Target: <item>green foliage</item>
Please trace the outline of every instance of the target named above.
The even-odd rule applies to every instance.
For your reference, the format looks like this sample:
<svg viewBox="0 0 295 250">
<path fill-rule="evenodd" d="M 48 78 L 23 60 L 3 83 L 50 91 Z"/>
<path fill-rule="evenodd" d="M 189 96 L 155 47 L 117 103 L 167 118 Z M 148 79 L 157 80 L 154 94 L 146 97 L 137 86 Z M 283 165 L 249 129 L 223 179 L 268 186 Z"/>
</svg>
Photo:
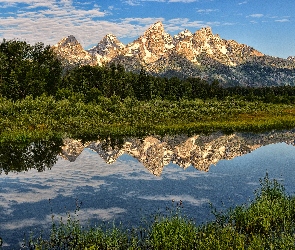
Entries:
<svg viewBox="0 0 295 250">
<path fill-rule="evenodd" d="M 161 249 L 166 250 L 190 249 L 194 249 L 196 242 L 197 228 L 194 222 L 182 214 L 181 210 L 182 206 L 182 200 L 176 206 L 169 210 L 169 214 L 156 214 L 155 216 L 148 234 L 147 245 L 151 245 L 151 249 Z"/>
<path fill-rule="evenodd" d="M 284 188 L 276 180 L 270 181 L 267 174 L 263 181 L 261 181 L 261 189 L 257 192 L 255 200 L 249 207 L 242 206 L 235 209 L 234 213 L 230 214 L 230 223 L 234 223 L 236 230 L 250 236 L 253 234 L 272 235 L 275 237 L 279 236 L 282 232 L 287 233 L 294 233 L 295 225 L 295 214 L 294 199 L 288 198 L 284 191 Z"/>
<path fill-rule="evenodd" d="M 135 98 L 140 101 L 158 98 L 174 101 L 184 99 L 199 99 L 206 100 L 214 98 L 218 100 L 223 100 L 227 97 L 233 97 L 237 99 L 242 99 L 250 101 L 261 101 L 269 103 L 295 103 L 295 86 L 261 87 L 242 87 L 236 86 L 227 88 L 223 88 L 216 79 L 211 82 L 209 82 L 197 77 L 193 78 L 181 79 L 176 77 L 168 78 L 164 78 L 152 76 L 142 68 L 138 74 L 125 71 L 122 65 L 112 63 L 103 67 L 97 66 L 83 65 L 77 66 L 67 70 L 62 69 L 62 64 L 57 58 L 52 48 L 41 43 L 30 45 L 26 42 L 13 40 L 7 41 L 4 39 L 0 45 L 0 95 L 16 100 L 21 99 L 29 95 L 36 97 L 43 94 L 56 96 L 58 100 L 65 94 L 65 90 L 78 94 L 85 102 L 96 102 L 99 96 L 110 98 L 113 94 L 123 99 L 128 97 Z"/>
<path fill-rule="evenodd" d="M 32 249 L 80 249 L 107 249 L 116 249 L 120 250 L 131 249 L 138 249 L 138 239 L 133 231 L 127 231 L 122 227 L 108 224 L 94 227 L 88 226 L 84 227 L 80 225 L 78 213 L 80 209 L 80 205 L 77 201 L 76 208 L 74 215 L 67 213 L 67 218 L 64 223 L 62 216 L 57 223 L 53 214 L 52 217 L 52 225 L 49 239 L 45 239 L 41 233 L 39 237 L 35 238 L 32 237 L 28 240 L 23 245 Z"/>
<path fill-rule="evenodd" d="M 9 41 L 3 40 L 0 46 L 0 93 L 4 96 L 15 100 L 24 98 L 28 95 L 39 96 L 45 93 L 50 94 L 54 94 L 58 87 L 61 77 L 62 67 L 61 69 L 61 64 L 49 46 L 45 46 L 41 43 L 36 43 L 33 47 L 25 42 L 13 40 Z"/>
<path fill-rule="evenodd" d="M 226 249 L 295 249 L 295 240 L 294 236 L 295 230 L 295 198 L 287 195 L 285 192 L 284 187 L 275 180 L 270 180 L 267 173 L 265 177 L 260 183 L 261 187 L 256 193 L 255 199 L 248 205 L 237 206 L 233 209 L 231 209 L 226 212 L 214 212 L 216 219 L 215 221 L 202 227 L 199 234 L 206 237 L 211 236 L 212 238 L 205 244 L 210 244 L 210 242 L 214 242 L 214 244 L 223 246 L 217 249 L 223 249 L 225 241 L 224 236 L 233 238 L 229 241 L 233 243 Z M 212 231 L 214 231 L 214 236 L 212 236 Z"/>
<path fill-rule="evenodd" d="M 67 89 L 61 89 L 57 92 L 58 98 L 43 95 L 35 98 L 28 96 L 22 100 L 12 101 L 5 98 L 0 98 L 0 142 L 23 141 L 29 141 L 46 138 L 55 135 L 91 140 L 98 137 L 143 136 L 149 134 L 165 135 L 169 134 L 173 135 L 182 133 L 187 134 L 208 133 L 218 131 L 229 133 L 236 131 L 244 131 L 253 132 L 268 131 L 272 129 L 286 129 L 295 127 L 295 110 L 292 105 L 268 104 L 261 102 L 250 102 L 227 97 L 223 101 L 213 100 L 192 100 L 182 99 L 178 101 L 172 101 L 156 98 L 150 101 L 139 101 L 134 97 L 128 97 L 123 100 L 115 94 L 110 98 L 100 96 L 88 103 L 85 102 L 85 96 Z"/>
</svg>

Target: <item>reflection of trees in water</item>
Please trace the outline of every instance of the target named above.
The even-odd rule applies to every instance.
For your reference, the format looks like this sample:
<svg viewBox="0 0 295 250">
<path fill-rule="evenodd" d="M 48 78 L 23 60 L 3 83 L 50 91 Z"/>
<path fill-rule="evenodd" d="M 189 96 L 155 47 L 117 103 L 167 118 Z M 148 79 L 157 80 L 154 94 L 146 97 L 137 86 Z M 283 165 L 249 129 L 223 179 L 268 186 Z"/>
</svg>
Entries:
<svg viewBox="0 0 295 250">
<path fill-rule="evenodd" d="M 60 138 L 55 140 L 31 142 L 25 143 L 6 143 L 0 144 L 0 173 L 4 172 L 6 175 L 9 172 L 17 172 L 26 171 L 30 169 L 36 169 L 40 172 L 45 170 L 47 168 L 51 168 L 55 164 L 57 160 L 57 156 L 61 151 L 61 147 L 63 142 Z"/>
</svg>

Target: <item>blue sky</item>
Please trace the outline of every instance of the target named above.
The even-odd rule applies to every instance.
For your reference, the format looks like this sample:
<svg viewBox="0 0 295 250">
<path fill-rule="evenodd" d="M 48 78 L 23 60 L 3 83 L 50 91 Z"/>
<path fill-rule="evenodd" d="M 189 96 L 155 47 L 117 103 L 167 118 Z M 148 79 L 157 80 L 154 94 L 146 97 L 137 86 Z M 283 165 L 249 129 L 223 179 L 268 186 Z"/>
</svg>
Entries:
<svg viewBox="0 0 295 250">
<path fill-rule="evenodd" d="M 265 54 L 285 58 L 291 55 L 295 56 L 295 0 L 289 0 L 160 0 L 85 0 L 0 0 L 0 38 L 25 40 L 32 44 L 40 41 L 54 46 L 60 39 L 69 35 L 74 35 L 85 49 L 95 46 L 106 34 L 111 33 L 117 36 L 119 40 L 125 44 L 132 41 L 142 34 L 149 26 L 158 21 L 162 21 L 167 32 L 174 35 L 185 29 L 194 32 L 202 27 L 210 26 L 214 33 L 227 40 L 232 39 L 251 46 Z"/>
</svg>

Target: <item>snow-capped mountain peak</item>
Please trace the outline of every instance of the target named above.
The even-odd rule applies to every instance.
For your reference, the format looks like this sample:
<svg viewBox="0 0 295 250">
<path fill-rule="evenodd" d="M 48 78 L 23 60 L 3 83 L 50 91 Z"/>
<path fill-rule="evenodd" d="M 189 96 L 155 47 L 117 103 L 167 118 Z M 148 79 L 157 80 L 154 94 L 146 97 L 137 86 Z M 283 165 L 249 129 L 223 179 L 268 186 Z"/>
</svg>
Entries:
<svg viewBox="0 0 295 250">
<path fill-rule="evenodd" d="M 162 76 L 199 77 L 206 79 L 218 79 L 224 85 L 247 85 L 256 86 L 263 85 L 294 84 L 295 80 L 295 63 L 292 56 L 289 60 L 267 56 L 251 47 L 233 40 L 227 40 L 223 39 L 217 34 L 213 34 L 211 27 L 202 28 L 194 33 L 186 29 L 173 37 L 170 34 L 166 33 L 162 22 L 157 22 L 152 25 L 138 38 L 125 46 L 112 34 L 107 35 L 94 47 L 87 51 L 85 51 L 76 39 L 72 36 L 62 39 L 54 48 L 61 57 L 63 56 L 68 61 L 77 61 L 81 64 L 99 64 L 118 63 L 123 65 L 127 71 L 139 72 L 143 67 L 149 73 Z"/>
<path fill-rule="evenodd" d="M 131 57 L 135 55 L 142 60 L 145 64 L 154 62 L 158 60 L 163 56 L 164 56 L 166 52 L 174 47 L 173 42 L 171 35 L 165 32 L 162 22 L 158 22 L 149 27 L 144 33 L 144 34 L 134 41 L 126 46 L 126 55 Z"/>
<path fill-rule="evenodd" d="M 92 56 L 86 51 L 84 50 L 82 46 L 78 41 L 73 35 L 64 38 L 55 45 L 54 44 L 53 49 L 66 67 L 71 67 L 75 65 L 88 65 L 86 64 L 94 65 L 96 64 L 96 60 L 94 60 Z"/>
</svg>

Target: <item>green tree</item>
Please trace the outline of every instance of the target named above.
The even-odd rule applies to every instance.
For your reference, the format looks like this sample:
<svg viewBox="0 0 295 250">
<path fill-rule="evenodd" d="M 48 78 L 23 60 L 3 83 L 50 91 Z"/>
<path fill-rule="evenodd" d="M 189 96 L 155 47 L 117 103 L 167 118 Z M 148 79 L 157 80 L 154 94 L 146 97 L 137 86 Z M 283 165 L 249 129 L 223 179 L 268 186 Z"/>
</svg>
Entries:
<svg viewBox="0 0 295 250">
<path fill-rule="evenodd" d="M 60 62 L 57 58 L 50 46 L 46 46 L 42 43 L 37 43 L 33 46 L 23 41 L 19 41 L 13 40 L 7 41 L 4 39 L 0 45 L 0 93 L 4 96 L 15 100 L 24 98 L 28 95 L 39 96 L 44 93 L 49 94 L 54 94 L 57 90 L 61 79 L 62 67 Z"/>
</svg>

